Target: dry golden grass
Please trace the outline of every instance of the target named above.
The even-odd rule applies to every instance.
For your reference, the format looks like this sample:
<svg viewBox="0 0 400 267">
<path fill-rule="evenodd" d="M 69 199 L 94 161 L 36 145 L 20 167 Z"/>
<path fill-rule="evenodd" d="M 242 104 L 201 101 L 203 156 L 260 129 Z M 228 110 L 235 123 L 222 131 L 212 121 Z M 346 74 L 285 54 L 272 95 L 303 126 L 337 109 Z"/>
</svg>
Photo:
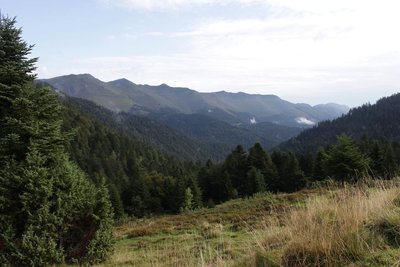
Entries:
<svg viewBox="0 0 400 267">
<path fill-rule="evenodd" d="M 377 266 L 383 266 L 400 264 L 400 252 L 399 248 L 400 240 L 400 215 L 397 200 L 400 195 L 400 190 L 396 184 L 386 185 L 349 187 L 333 191 L 322 196 L 311 197 L 307 200 L 305 209 L 293 209 L 287 214 L 288 220 L 281 225 L 275 225 L 275 234 L 269 229 L 260 243 L 261 250 L 257 257 L 258 266 Z M 398 256 L 391 257 L 390 253 L 397 250 Z M 388 233 L 393 244 L 387 243 Z M 286 240 L 286 243 L 276 241 Z"/>
</svg>

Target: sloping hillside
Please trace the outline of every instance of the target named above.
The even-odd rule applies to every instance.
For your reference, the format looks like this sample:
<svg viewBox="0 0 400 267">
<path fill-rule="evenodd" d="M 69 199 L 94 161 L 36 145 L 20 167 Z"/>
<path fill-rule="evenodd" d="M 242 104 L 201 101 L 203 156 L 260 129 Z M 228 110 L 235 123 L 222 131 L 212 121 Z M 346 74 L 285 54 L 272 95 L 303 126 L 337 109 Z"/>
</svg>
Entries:
<svg viewBox="0 0 400 267">
<path fill-rule="evenodd" d="M 151 116 L 160 121 L 160 122 L 186 136 L 199 142 L 205 143 L 224 144 L 232 149 L 239 144 L 243 145 L 247 149 L 256 143 L 260 143 L 267 149 L 271 148 L 279 144 L 279 138 L 276 138 L 278 134 L 275 132 L 283 132 L 283 128 L 293 128 L 273 124 L 267 129 L 260 127 L 258 132 L 253 131 L 253 128 L 242 128 L 233 126 L 227 123 L 213 118 L 207 115 L 199 114 L 185 114 L 174 113 L 170 114 L 160 114 Z M 303 130 L 300 128 L 294 128 L 294 132 L 287 131 L 287 136 L 283 135 L 281 139 L 286 140 L 291 137 L 292 137 Z"/>
<path fill-rule="evenodd" d="M 232 148 L 226 144 L 222 143 L 203 142 L 192 139 L 178 132 L 151 119 L 145 117 L 137 116 L 127 113 L 116 113 L 93 103 L 93 102 L 77 98 L 68 97 L 64 99 L 64 103 L 78 109 L 85 114 L 92 116 L 106 127 L 115 130 L 136 140 L 146 144 L 163 152 L 181 159 L 194 160 L 200 160 L 204 161 L 208 159 L 218 160 L 223 159 Z"/>
<path fill-rule="evenodd" d="M 289 194 L 258 194 L 251 198 L 233 200 L 209 209 L 203 209 L 177 215 L 135 220 L 120 225 L 115 229 L 117 240 L 115 254 L 102 266 L 275 266 L 398 266 L 400 259 L 399 229 L 400 225 L 399 207 L 400 191 L 397 183 L 392 183 L 347 188 L 315 189 Z"/>
<path fill-rule="evenodd" d="M 314 128 L 306 130 L 297 136 L 279 146 L 282 150 L 292 150 L 298 152 L 307 152 L 316 151 L 319 146 L 326 146 L 335 142 L 337 135 L 344 134 L 348 135 L 356 139 L 362 138 L 363 136 L 374 139 L 386 139 L 390 141 L 400 141 L 400 116 L 398 115 L 400 110 L 400 94 L 396 94 L 389 97 L 382 98 L 374 104 L 366 104 L 360 107 L 352 109 L 346 115 L 331 121 L 325 121 L 320 123 Z"/>
</svg>

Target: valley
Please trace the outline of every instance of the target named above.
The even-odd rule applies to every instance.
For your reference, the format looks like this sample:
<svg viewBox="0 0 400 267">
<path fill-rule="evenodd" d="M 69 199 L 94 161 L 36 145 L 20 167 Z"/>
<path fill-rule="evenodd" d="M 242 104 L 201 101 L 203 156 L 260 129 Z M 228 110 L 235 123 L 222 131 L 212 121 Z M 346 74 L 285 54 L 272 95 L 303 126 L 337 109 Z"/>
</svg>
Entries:
<svg viewBox="0 0 400 267">
<path fill-rule="evenodd" d="M 119 117 L 120 123 L 124 125 L 145 141 L 168 153 L 170 149 L 165 149 L 170 141 L 162 141 L 161 135 L 156 138 L 152 135 L 143 134 L 144 131 L 165 132 L 169 140 L 176 138 L 187 144 L 188 149 L 196 152 L 190 154 L 186 159 L 199 160 L 215 159 L 220 160 L 238 144 L 244 145 L 245 149 L 258 142 L 263 145 L 266 149 L 270 149 L 295 136 L 305 129 L 312 127 L 322 120 L 333 119 L 344 114 L 350 109 L 346 106 L 335 104 L 317 105 L 313 107 L 306 104 L 294 104 L 273 95 L 253 95 L 242 93 L 228 93 L 223 91 L 215 93 L 201 93 L 185 88 L 173 88 L 164 84 L 159 86 L 137 85 L 125 79 L 121 79 L 109 82 L 103 82 L 88 74 L 69 75 L 36 81 L 40 84 L 50 85 L 54 90 L 68 96 L 88 100 L 117 113 L 122 113 Z M 143 130 L 144 124 L 150 125 L 154 130 Z M 182 156 L 182 154 L 173 152 L 173 156 Z M 87 106 L 94 106 L 88 102 Z M 83 104 L 79 106 L 84 109 Z"/>
<path fill-rule="evenodd" d="M 313 3 L 307 8 L 280 1 L 104 1 L 41 3 L 10 1 L 1 5 L 0 16 L 0 266 L 74 266 L 215 267 L 400 266 L 400 92 L 393 91 L 400 81 L 395 73 L 398 44 L 380 28 L 390 28 L 398 14 L 385 11 L 385 19 L 379 19 L 379 6 L 333 4 L 330 8 Z M 18 15 L 26 26 L 21 29 L 16 18 L 3 13 L 3 5 Z M 26 40 L 41 40 L 37 48 Z M 171 86 L 167 83 L 201 89 Z M 350 104 L 352 108 L 331 100 Z M 362 93 L 354 100 L 354 92 Z M 297 99 L 310 100 L 311 105 Z"/>
</svg>

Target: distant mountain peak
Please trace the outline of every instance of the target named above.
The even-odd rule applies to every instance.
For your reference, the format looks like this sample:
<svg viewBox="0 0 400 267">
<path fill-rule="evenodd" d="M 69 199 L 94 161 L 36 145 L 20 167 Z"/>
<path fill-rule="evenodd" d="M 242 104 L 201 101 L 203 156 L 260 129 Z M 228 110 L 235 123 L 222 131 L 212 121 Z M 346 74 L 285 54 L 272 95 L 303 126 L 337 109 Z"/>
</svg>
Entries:
<svg viewBox="0 0 400 267">
<path fill-rule="evenodd" d="M 96 79 L 95 77 L 88 73 L 84 73 L 82 74 L 74 74 L 66 75 L 63 77 L 68 77 L 68 76 L 72 77 L 87 78 Z"/>
<path fill-rule="evenodd" d="M 125 78 L 119 78 L 121 79 L 117 79 L 111 82 L 120 82 L 123 83 L 121 82 L 126 83 L 133 83 L 131 81 Z"/>
<path fill-rule="evenodd" d="M 111 81 L 107 83 L 111 84 L 121 87 L 128 87 L 136 85 L 136 84 L 129 80 L 125 78 L 121 78 L 113 81 Z"/>
</svg>

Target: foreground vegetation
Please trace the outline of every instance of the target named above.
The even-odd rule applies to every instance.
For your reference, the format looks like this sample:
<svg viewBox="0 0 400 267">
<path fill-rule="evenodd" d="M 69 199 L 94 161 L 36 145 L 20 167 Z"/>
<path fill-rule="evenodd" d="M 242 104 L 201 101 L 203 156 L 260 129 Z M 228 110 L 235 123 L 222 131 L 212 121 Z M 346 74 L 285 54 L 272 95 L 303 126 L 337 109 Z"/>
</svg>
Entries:
<svg viewBox="0 0 400 267">
<path fill-rule="evenodd" d="M 162 216 L 155 218 L 133 220 L 122 224 L 115 229 L 117 241 L 115 253 L 103 266 L 398 266 L 400 262 L 400 187 L 398 182 L 393 181 L 388 183 L 361 184 L 354 186 L 312 189 L 289 194 L 258 194 L 251 198 L 233 200 L 209 209 L 205 209 L 178 215 Z"/>
<path fill-rule="evenodd" d="M 69 138 L 61 129 L 61 107 L 58 97 L 48 88 L 38 87 L 33 84 L 36 58 L 28 59 L 32 47 L 21 39 L 21 29 L 16 28 L 16 19 L 0 16 L 0 191 L 0 266 L 44 266 L 61 263 L 93 264 L 104 260 L 113 249 L 112 227 L 113 223 L 113 214 L 108 192 L 103 178 L 97 186 L 90 181 L 84 172 L 70 160 L 65 147 Z"/>
</svg>

